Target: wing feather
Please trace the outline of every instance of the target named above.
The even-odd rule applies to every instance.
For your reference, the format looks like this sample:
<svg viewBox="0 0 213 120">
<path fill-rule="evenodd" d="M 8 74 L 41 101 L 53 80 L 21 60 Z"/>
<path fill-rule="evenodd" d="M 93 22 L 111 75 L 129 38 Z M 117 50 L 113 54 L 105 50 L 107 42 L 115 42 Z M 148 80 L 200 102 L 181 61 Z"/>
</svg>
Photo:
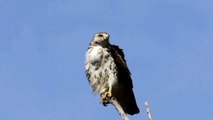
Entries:
<svg viewBox="0 0 213 120">
<path fill-rule="evenodd" d="M 133 88 L 132 80 L 131 78 L 131 74 L 126 63 L 125 56 L 122 49 L 121 49 L 117 46 L 116 45 L 112 45 L 111 47 L 111 51 L 112 57 L 113 57 L 117 67 L 118 73 L 118 80 L 119 82 L 123 82 L 126 86 L 127 87 Z"/>
<path fill-rule="evenodd" d="M 118 101 L 121 105 L 125 112 L 132 115 L 140 112 L 137 106 L 133 91 L 132 89 L 133 87 L 131 76 L 131 74 L 127 66 L 124 54 L 122 50 L 118 46 L 114 45 L 112 45 L 111 48 L 111 54 L 115 62 L 117 70 L 118 85 L 118 89 L 113 93 L 117 94 L 115 96 Z"/>
</svg>

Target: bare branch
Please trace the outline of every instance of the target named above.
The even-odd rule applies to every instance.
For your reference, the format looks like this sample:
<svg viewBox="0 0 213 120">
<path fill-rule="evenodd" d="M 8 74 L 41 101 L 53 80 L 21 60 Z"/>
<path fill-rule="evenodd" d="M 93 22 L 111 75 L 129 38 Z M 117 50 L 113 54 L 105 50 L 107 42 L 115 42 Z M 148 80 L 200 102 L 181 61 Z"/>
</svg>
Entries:
<svg viewBox="0 0 213 120">
<path fill-rule="evenodd" d="M 111 104 L 115 107 L 122 119 L 123 120 L 130 120 L 127 116 L 127 115 L 124 111 L 120 104 L 116 99 L 117 98 L 112 97 L 112 98 L 108 100 Z"/>
<path fill-rule="evenodd" d="M 148 102 L 149 101 L 145 101 L 145 105 L 147 114 L 148 116 L 148 120 L 152 120 L 152 116 L 150 110 L 150 108 Z"/>
</svg>

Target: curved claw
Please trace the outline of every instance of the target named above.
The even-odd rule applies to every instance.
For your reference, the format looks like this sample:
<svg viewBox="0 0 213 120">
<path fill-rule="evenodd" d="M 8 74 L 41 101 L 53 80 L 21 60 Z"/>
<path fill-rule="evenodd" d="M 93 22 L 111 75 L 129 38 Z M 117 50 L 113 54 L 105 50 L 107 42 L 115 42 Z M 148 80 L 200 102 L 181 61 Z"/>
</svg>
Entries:
<svg viewBox="0 0 213 120">
<path fill-rule="evenodd" d="M 102 98 L 101 101 L 104 106 L 108 106 L 106 105 L 109 104 L 109 101 L 105 99 Z"/>
<path fill-rule="evenodd" d="M 105 98 L 108 99 L 110 99 L 112 96 L 111 92 L 106 92 L 105 94 Z"/>
<path fill-rule="evenodd" d="M 102 94 L 101 95 L 101 101 L 104 106 L 107 106 L 105 105 L 109 104 L 109 99 L 111 99 L 112 95 L 111 91 L 112 89 L 113 88 L 109 87 L 109 90 L 106 92 Z"/>
</svg>

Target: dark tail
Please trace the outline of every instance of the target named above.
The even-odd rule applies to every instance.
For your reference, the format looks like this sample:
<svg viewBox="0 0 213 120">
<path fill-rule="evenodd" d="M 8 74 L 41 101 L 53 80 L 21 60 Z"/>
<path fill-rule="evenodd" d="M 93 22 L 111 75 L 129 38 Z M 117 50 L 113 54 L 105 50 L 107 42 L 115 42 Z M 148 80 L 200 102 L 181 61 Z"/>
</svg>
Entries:
<svg viewBox="0 0 213 120">
<path fill-rule="evenodd" d="M 140 111 L 136 103 L 135 97 L 133 92 L 132 89 L 128 89 L 124 90 L 121 94 L 119 94 L 116 96 L 115 96 L 117 100 L 120 104 L 124 110 L 125 112 L 126 113 L 132 115 L 139 113 Z"/>
</svg>

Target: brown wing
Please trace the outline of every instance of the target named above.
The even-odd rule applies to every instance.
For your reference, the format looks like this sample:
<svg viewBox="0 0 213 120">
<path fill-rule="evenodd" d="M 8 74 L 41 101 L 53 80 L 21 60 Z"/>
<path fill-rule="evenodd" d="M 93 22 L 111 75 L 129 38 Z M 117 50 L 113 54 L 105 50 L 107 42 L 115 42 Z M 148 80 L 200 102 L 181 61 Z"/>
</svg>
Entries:
<svg viewBox="0 0 213 120">
<path fill-rule="evenodd" d="M 133 86 L 131 76 L 131 74 L 127 66 L 126 61 L 124 57 L 125 57 L 123 51 L 118 46 L 114 45 L 112 45 L 111 48 L 111 54 L 115 62 L 117 68 L 118 74 L 117 73 L 118 81 L 118 86 L 119 90 L 115 91 L 115 96 L 118 101 L 121 105 L 126 113 L 133 115 L 134 114 L 139 113 L 139 110 L 136 103 L 133 91 L 132 90 Z"/>
</svg>

